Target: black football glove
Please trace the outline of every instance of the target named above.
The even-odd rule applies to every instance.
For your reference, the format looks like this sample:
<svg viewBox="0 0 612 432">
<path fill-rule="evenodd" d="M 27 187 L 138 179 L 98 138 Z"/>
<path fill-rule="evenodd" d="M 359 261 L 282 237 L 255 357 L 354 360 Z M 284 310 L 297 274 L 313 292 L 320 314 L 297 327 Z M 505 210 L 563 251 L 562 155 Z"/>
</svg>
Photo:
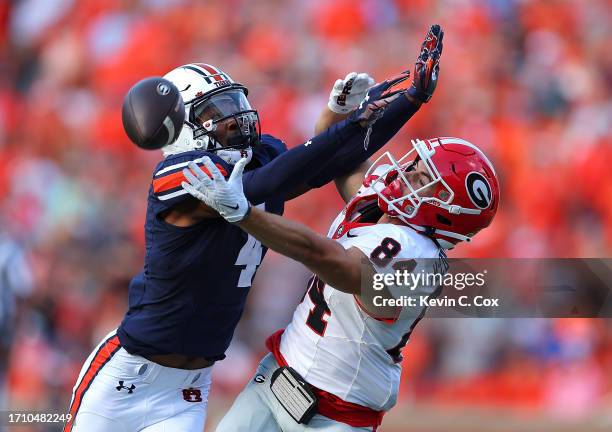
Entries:
<svg viewBox="0 0 612 432">
<path fill-rule="evenodd" d="M 398 75 L 373 86 L 368 91 L 365 97 L 361 102 L 358 108 L 354 110 L 348 118 L 352 122 L 357 122 L 367 129 L 364 141 L 364 149 L 368 149 L 369 141 L 373 125 L 383 114 L 389 104 L 401 94 L 407 90 L 401 89 L 393 91 L 387 91 L 392 87 L 397 84 L 408 79 L 410 75 L 410 71 L 405 71 Z"/>
<path fill-rule="evenodd" d="M 423 103 L 430 100 L 437 85 L 439 70 L 439 61 L 443 47 L 442 41 L 444 33 L 438 24 L 431 26 L 421 47 L 421 51 L 415 64 L 415 72 L 410 89 L 399 89 L 392 92 L 387 90 L 410 77 L 410 71 L 405 71 L 370 88 L 360 105 L 349 117 L 353 121 L 357 121 L 369 126 L 382 116 L 387 105 L 396 98 L 399 93 L 407 92 L 412 97 Z"/>
<path fill-rule="evenodd" d="M 437 85 L 439 73 L 439 60 L 442 53 L 443 45 L 442 41 L 444 34 L 440 26 L 436 24 L 431 26 L 422 45 L 420 53 L 415 64 L 414 75 L 412 85 L 407 91 L 410 96 L 424 103 L 428 102 L 431 98 Z"/>
<path fill-rule="evenodd" d="M 410 75 L 410 71 L 405 71 L 398 75 L 373 86 L 368 90 L 366 96 L 361 102 L 357 109 L 354 110 L 348 118 L 353 122 L 359 122 L 363 125 L 369 125 L 374 123 L 377 119 L 381 117 L 385 109 L 390 102 L 397 98 L 399 94 L 405 91 L 405 89 L 401 89 L 393 91 L 387 91 L 392 87 L 399 83 L 408 79 Z"/>
</svg>

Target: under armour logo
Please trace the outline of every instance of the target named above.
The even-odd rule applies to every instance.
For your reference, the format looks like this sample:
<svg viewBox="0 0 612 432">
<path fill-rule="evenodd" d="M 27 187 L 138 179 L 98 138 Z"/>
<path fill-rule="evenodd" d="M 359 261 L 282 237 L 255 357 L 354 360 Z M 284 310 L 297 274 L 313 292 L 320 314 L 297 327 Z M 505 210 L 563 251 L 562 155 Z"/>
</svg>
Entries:
<svg viewBox="0 0 612 432">
<path fill-rule="evenodd" d="M 367 94 L 366 95 L 366 96 L 361 102 L 358 108 L 361 109 L 363 109 L 364 103 L 369 101 L 370 97 L 369 93 Z"/>
<path fill-rule="evenodd" d="M 307 141 L 304 145 L 305 147 L 308 146 L 312 143 L 312 140 Z"/>
<path fill-rule="evenodd" d="M 182 391 L 184 400 L 188 402 L 202 402 L 201 391 L 198 389 L 191 388 L 187 389 L 183 389 Z"/>
<path fill-rule="evenodd" d="M 157 89 L 158 94 L 159 94 L 162 96 L 164 96 L 170 93 L 170 88 L 166 83 L 162 82 L 158 84 Z"/>
<path fill-rule="evenodd" d="M 122 389 L 127 389 L 129 394 L 133 393 L 134 388 L 135 390 L 135 385 L 133 384 L 129 387 L 124 386 L 124 381 L 122 380 L 118 382 L 119 384 L 120 385 L 116 386 L 117 391 L 119 391 Z"/>
</svg>

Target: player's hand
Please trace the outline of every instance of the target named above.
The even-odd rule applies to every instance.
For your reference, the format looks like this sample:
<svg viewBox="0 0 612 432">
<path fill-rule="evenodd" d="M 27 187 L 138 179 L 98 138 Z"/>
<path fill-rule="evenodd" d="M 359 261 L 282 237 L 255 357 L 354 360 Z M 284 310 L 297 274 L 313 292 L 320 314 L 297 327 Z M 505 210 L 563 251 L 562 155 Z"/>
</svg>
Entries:
<svg viewBox="0 0 612 432">
<path fill-rule="evenodd" d="M 410 71 L 405 71 L 398 75 L 373 86 L 368 91 L 365 98 L 361 102 L 358 108 L 351 113 L 348 117 L 351 122 L 359 123 L 362 127 L 366 128 L 366 134 L 364 140 L 364 149 L 368 149 L 370 137 L 374 123 L 383 115 L 388 105 L 402 93 L 406 92 L 405 88 L 393 91 L 389 91 L 390 88 L 399 83 L 408 79 L 410 75 Z"/>
<path fill-rule="evenodd" d="M 439 62 L 443 47 L 442 41 L 444 34 L 440 26 L 436 24 L 431 26 L 422 45 L 420 53 L 415 64 L 413 82 L 407 93 L 412 97 L 423 103 L 428 102 L 431 98 L 437 85 L 439 73 Z"/>
<path fill-rule="evenodd" d="M 374 85 L 375 80 L 366 73 L 361 73 L 351 72 L 343 79 L 336 80 L 329 97 L 328 108 L 333 112 L 339 114 L 347 114 L 357 108 L 366 95 L 367 90 Z"/>
<path fill-rule="evenodd" d="M 405 71 L 398 75 L 384 81 L 369 88 L 365 96 L 355 111 L 349 117 L 351 121 L 360 123 L 364 126 L 371 125 L 382 116 L 387 106 L 401 94 L 406 89 L 401 89 L 393 91 L 389 91 L 389 89 L 399 83 L 408 79 L 410 75 L 410 71 Z"/>
<path fill-rule="evenodd" d="M 243 192 L 242 174 L 245 166 L 248 161 L 247 158 L 242 158 L 235 166 L 228 180 L 227 181 L 209 157 L 205 157 L 203 160 L 204 165 L 210 174 L 210 176 L 206 173 L 193 161 L 189 163 L 188 168 L 183 169 L 183 173 L 188 182 L 182 182 L 183 189 L 215 210 L 225 219 L 231 223 L 236 223 L 242 221 L 248 214 L 250 210 L 250 205 Z"/>
</svg>

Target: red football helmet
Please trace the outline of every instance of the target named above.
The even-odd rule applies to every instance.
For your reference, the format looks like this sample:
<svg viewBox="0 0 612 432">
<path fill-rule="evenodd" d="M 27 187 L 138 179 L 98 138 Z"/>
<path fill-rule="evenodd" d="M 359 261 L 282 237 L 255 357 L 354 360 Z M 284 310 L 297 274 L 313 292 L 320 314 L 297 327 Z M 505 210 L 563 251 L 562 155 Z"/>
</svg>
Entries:
<svg viewBox="0 0 612 432">
<path fill-rule="evenodd" d="M 378 196 L 378 204 L 382 211 L 401 220 L 418 231 L 438 240 L 443 247 L 451 248 L 460 241 L 469 241 L 473 235 L 490 224 L 496 212 L 499 202 L 499 183 L 493 166 L 484 154 L 474 145 L 462 139 L 449 137 L 443 137 L 426 140 L 412 140 L 413 149 L 397 161 L 389 152 L 382 155 L 372 166 L 366 175 L 372 188 Z M 423 162 L 432 181 L 415 189 L 406 177 L 405 173 L 411 170 L 418 161 Z"/>
</svg>

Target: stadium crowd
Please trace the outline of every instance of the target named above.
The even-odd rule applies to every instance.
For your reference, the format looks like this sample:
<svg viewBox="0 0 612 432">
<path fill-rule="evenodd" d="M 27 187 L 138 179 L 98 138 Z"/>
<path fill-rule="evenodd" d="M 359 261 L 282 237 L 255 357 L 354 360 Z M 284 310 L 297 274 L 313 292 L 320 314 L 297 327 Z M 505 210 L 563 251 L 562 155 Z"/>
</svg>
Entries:
<svg viewBox="0 0 612 432">
<path fill-rule="evenodd" d="M 248 87 L 251 104 L 260 112 L 263 130 L 294 146 L 309 137 L 335 79 L 351 71 L 366 71 L 379 80 L 412 66 L 423 34 L 431 23 L 441 23 L 446 33 L 440 81 L 436 94 L 391 143 L 392 151 L 403 152 L 412 137 L 458 136 L 476 143 L 491 156 L 501 178 L 502 202 L 495 222 L 470 245 L 455 248 L 450 257 L 606 257 L 612 250 L 612 7 L 607 0 L 289 0 L 211 0 L 207 2 L 175 0 L 0 0 L 0 240 L 28 254 L 27 289 L 14 289 L 11 325 L 0 330 L 13 333 L 12 343 L 0 338 L 0 382 L 6 383 L 5 401 L 14 407 L 66 409 L 79 367 L 98 339 L 118 325 L 126 308 L 128 281 L 143 265 L 143 223 L 150 176 L 162 153 L 141 151 L 129 142 L 121 127 L 120 106 L 127 88 L 146 75 L 162 75 L 179 64 L 200 60 L 220 67 Z M 609 320 L 425 319 L 404 352 L 403 400 L 507 406 L 576 418 L 610 410 L 612 403 L 612 328 Z M 211 398 L 235 395 L 247 381 L 264 349 L 264 337 L 287 322 L 309 278 L 303 266 L 270 253 L 255 281 L 246 312 L 226 360 L 215 366 Z M 324 232 L 342 204 L 333 187 L 328 185 L 288 204 L 286 216 Z M 0 273 L 14 271 L 0 260 Z M 0 292 L 13 289 L 5 282 Z"/>
</svg>

